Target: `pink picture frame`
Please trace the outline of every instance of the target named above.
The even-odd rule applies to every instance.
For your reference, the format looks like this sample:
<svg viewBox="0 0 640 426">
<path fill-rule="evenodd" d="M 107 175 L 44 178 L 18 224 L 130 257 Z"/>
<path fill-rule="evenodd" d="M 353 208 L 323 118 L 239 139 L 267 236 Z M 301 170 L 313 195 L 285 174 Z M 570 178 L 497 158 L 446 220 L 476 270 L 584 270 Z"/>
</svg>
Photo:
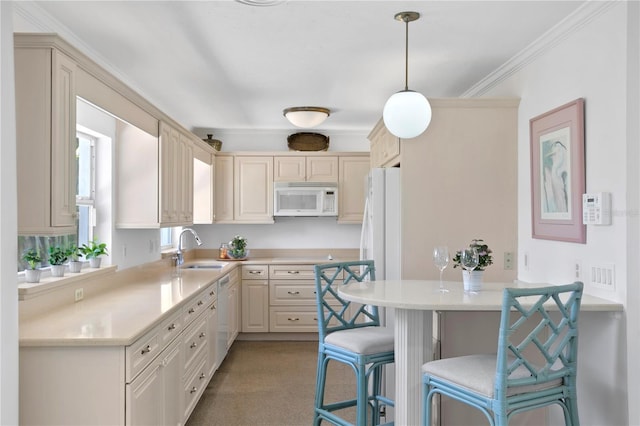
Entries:
<svg viewBox="0 0 640 426">
<path fill-rule="evenodd" d="M 579 243 L 586 244 L 586 227 L 582 222 L 582 195 L 585 191 L 585 153 L 584 130 L 584 99 L 580 98 L 531 119 L 530 124 L 532 223 L 532 238 Z"/>
</svg>

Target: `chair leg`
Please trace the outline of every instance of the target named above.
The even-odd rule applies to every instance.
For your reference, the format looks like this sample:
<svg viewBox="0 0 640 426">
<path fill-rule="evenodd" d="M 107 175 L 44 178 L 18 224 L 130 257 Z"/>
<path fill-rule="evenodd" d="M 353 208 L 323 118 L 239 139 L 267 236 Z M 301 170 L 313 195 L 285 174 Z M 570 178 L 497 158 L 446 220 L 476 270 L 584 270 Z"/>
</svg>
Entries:
<svg viewBox="0 0 640 426">
<path fill-rule="evenodd" d="M 580 424 L 579 420 L 579 416 L 577 404 L 577 399 L 574 394 L 574 396 L 566 398 L 565 401 L 566 408 L 565 413 L 565 424 L 568 426 L 579 426 Z"/>
<path fill-rule="evenodd" d="M 356 422 L 357 426 L 366 426 L 367 422 L 367 415 L 368 399 L 369 393 L 367 384 L 366 366 L 362 365 L 356 365 L 357 373 L 357 409 Z"/>
<path fill-rule="evenodd" d="M 318 361 L 316 383 L 315 405 L 314 409 L 313 426 L 320 426 L 321 419 L 317 410 L 323 407 L 324 401 L 324 397 L 326 378 L 326 373 L 327 365 L 326 365 L 328 361 L 323 353 L 318 353 Z"/>
</svg>

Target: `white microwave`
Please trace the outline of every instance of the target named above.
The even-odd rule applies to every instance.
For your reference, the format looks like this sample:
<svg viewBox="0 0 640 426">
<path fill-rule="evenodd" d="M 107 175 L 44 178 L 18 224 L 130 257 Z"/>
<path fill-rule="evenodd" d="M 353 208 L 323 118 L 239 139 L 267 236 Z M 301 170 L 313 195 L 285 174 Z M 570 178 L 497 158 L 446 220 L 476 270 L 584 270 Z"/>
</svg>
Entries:
<svg viewBox="0 0 640 426">
<path fill-rule="evenodd" d="M 338 216 L 338 189 L 336 183 L 307 182 L 274 182 L 274 216 Z"/>
</svg>

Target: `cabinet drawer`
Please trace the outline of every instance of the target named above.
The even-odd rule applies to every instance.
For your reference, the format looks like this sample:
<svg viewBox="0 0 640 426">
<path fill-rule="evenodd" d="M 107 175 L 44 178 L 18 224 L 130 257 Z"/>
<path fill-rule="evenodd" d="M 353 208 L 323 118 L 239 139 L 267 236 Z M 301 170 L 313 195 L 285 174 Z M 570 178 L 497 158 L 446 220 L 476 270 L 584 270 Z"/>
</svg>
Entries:
<svg viewBox="0 0 640 426">
<path fill-rule="evenodd" d="M 204 353 L 208 342 L 206 316 L 203 316 L 199 319 L 185 331 L 183 343 L 184 363 L 185 372 L 192 366 L 200 353 L 204 351 Z"/>
<path fill-rule="evenodd" d="M 126 347 L 126 359 L 125 363 L 126 367 L 126 382 L 129 383 L 161 352 L 160 339 L 157 328 L 148 333 L 131 345 Z"/>
<path fill-rule="evenodd" d="M 270 291 L 269 293 L 270 305 L 316 305 L 316 298 L 315 283 L 312 281 L 296 281 L 298 282 L 283 280 L 270 280 Z"/>
<path fill-rule="evenodd" d="M 313 280 L 315 279 L 314 270 L 314 265 L 269 265 L 269 278 L 274 279 L 292 279 Z"/>
<path fill-rule="evenodd" d="M 186 306 L 183 312 L 183 318 L 184 326 L 187 327 L 192 321 L 196 319 L 201 312 L 203 312 L 210 303 L 209 292 L 203 291 L 194 299 Z"/>
<path fill-rule="evenodd" d="M 318 332 L 317 317 L 317 309 L 313 306 L 308 307 L 298 307 L 294 308 L 276 307 L 270 308 L 270 332 Z"/>
<path fill-rule="evenodd" d="M 195 364 L 196 368 L 189 372 L 185 378 L 184 385 L 184 409 L 185 407 L 184 419 L 186 420 L 193 410 L 209 381 L 209 377 L 206 370 L 206 357 L 204 353 L 198 357 Z"/>
<path fill-rule="evenodd" d="M 160 326 L 158 330 L 159 342 L 163 348 L 181 333 L 183 329 L 183 321 L 182 312 L 178 312 L 163 322 Z"/>
<path fill-rule="evenodd" d="M 268 265 L 242 265 L 242 280 L 253 279 L 266 279 L 268 276 Z"/>
</svg>

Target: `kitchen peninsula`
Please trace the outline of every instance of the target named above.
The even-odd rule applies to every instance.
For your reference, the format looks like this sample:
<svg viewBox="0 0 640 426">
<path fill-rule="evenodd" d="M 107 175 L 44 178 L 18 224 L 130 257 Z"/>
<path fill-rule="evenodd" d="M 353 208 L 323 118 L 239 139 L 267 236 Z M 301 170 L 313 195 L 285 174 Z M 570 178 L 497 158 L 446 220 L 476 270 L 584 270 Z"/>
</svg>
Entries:
<svg viewBox="0 0 640 426">
<path fill-rule="evenodd" d="M 313 264 L 334 259 L 347 260 L 356 257 L 355 250 L 296 250 L 294 258 L 288 250 L 256 250 L 251 251 L 254 258 L 240 262 L 215 260 L 214 250 L 204 250 L 187 253 L 185 264 L 178 268 L 167 259 L 123 270 L 100 274 L 99 278 L 74 283 L 20 302 L 20 424 L 75 424 L 80 425 L 99 424 L 120 425 L 184 423 L 237 335 L 246 326 L 241 309 L 252 293 L 241 294 L 248 271 L 256 270 L 287 272 L 297 268 L 307 271 Z M 269 302 L 269 290 L 278 289 L 277 283 L 295 283 L 280 276 L 272 287 L 266 279 L 267 299 L 257 299 Z M 74 289 L 83 286 L 84 299 L 74 303 Z M 264 304 L 261 311 L 278 313 Z M 263 276 L 246 280 L 263 282 Z M 302 288 L 309 278 L 303 277 Z M 305 300 L 296 302 L 304 307 Z M 207 267 L 190 268 L 194 265 Z"/>
</svg>

